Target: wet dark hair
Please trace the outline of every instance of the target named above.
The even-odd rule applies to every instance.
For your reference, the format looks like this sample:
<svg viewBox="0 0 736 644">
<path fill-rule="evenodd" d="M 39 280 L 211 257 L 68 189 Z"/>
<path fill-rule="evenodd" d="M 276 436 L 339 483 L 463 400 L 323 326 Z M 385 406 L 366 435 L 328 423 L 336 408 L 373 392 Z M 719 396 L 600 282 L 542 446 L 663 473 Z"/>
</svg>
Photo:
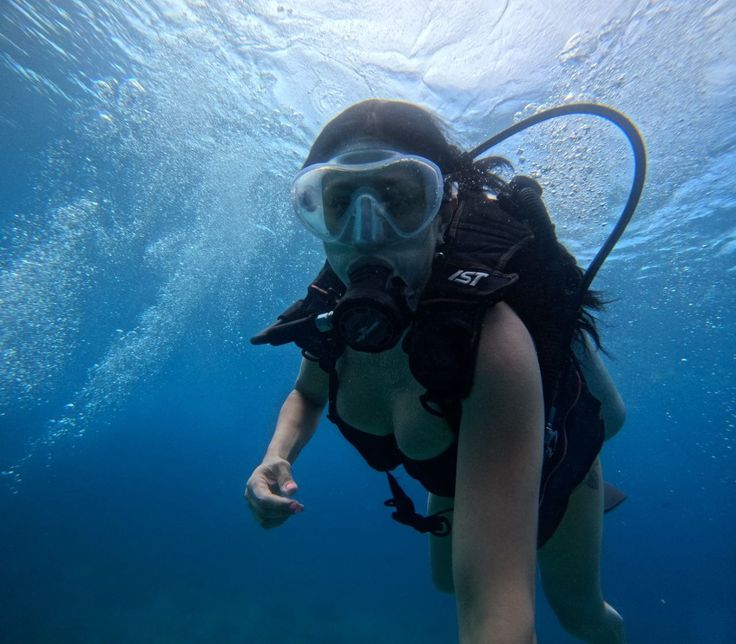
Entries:
<svg viewBox="0 0 736 644">
<path fill-rule="evenodd" d="M 435 162 L 444 175 L 458 182 L 459 198 L 464 191 L 488 190 L 494 193 L 505 188 L 506 184 L 494 171 L 503 167 L 513 169 L 508 161 L 500 157 L 489 157 L 474 162 L 464 156 L 464 151 L 449 139 L 446 125 L 432 112 L 412 103 L 397 100 L 369 99 L 348 107 L 326 125 L 315 140 L 304 163 L 304 167 L 329 160 L 350 144 L 365 139 L 377 140 L 401 151 L 425 157 Z"/>
<path fill-rule="evenodd" d="M 325 126 L 314 142 L 305 161 L 304 166 L 327 161 L 334 156 L 349 143 L 365 139 L 375 139 L 397 148 L 405 152 L 425 157 L 437 164 L 444 174 L 452 172 L 458 159 L 462 153 L 461 149 L 449 142 L 443 131 L 444 127 L 440 120 L 430 112 L 409 102 L 378 99 L 370 99 L 351 106 L 342 112 Z"/>
<path fill-rule="evenodd" d="M 469 159 L 460 147 L 452 143 L 447 133 L 448 127 L 433 113 L 415 104 L 403 101 L 379 99 L 369 99 L 350 106 L 326 124 L 313 143 L 303 167 L 328 161 L 351 144 L 364 140 L 376 140 L 400 151 L 425 157 L 437 164 L 445 177 L 458 184 L 458 201 L 478 199 L 485 193 L 498 194 L 509 189 L 508 184 L 495 172 L 502 169 L 513 170 L 511 164 L 503 157 L 487 157 L 477 160 Z M 543 292 L 550 305 L 561 301 L 582 282 L 583 272 L 570 252 L 559 241 L 555 271 L 542 271 L 546 277 L 537 286 L 536 292 L 541 296 Z M 584 294 L 581 307 L 577 315 L 576 331 L 588 331 L 599 348 L 600 342 L 595 320 L 590 311 L 603 309 L 603 301 L 596 292 L 589 290 Z M 446 217 L 452 214 L 443 209 Z"/>
</svg>

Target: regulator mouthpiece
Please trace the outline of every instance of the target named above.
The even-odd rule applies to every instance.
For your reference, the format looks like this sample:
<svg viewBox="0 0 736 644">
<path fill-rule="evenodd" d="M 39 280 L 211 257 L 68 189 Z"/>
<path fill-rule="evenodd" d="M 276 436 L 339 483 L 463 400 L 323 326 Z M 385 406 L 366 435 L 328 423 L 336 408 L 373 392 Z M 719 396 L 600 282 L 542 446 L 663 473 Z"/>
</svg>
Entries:
<svg viewBox="0 0 736 644">
<path fill-rule="evenodd" d="M 411 318 L 411 312 L 406 295 L 406 284 L 399 278 L 394 276 L 391 266 L 381 263 L 369 263 L 350 271 L 348 278 L 348 290 L 338 303 L 332 316 L 331 322 L 338 335 L 349 346 L 358 351 L 373 353 L 382 352 L 395 346 L 408 326 Z"/>
</svg>

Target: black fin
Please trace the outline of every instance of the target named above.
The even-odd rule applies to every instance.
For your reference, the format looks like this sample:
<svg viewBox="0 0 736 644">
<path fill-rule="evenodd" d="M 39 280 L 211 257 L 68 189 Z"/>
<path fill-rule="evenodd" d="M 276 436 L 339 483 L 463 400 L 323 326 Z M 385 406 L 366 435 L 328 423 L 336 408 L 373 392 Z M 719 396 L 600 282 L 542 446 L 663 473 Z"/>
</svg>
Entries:
<svg viewBox="0 0 736 644">
<path fill-rule="evenodd" d="M 617 507 L 628 498 L 626 494 L 608 482 L 604 482 L 604 512 L 607 513 L 611 511 Z"/>
</svg>

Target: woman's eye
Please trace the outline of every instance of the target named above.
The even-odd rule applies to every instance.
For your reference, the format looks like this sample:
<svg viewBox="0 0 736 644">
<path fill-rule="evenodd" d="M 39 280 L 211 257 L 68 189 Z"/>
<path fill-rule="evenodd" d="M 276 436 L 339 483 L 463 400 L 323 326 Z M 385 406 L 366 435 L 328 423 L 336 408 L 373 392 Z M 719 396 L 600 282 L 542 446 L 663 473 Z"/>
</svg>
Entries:
<svg viewBox="0 0 736 644">
<path fill-rule="evenodd" d="M 302 209 L 308 212 L 313 212 L 318 208 L 318 203 L 317 196 L 314 189 L 306 189 L 300 196 L 299 202 Z"/>
<path fill-rule="evenodd" d="M 405 191 L 407 190 L 398 191 L 394 190 L 387 193 L 387 206 L 400 209 L 404 210 L 416 207 L 423 196 L 416 191 Z"/>
<path fill-rule="evenodd" d="M 327 201 L 327 206 L 332 210 L 346 209 L 350 201 L 346 196 L 342 195 L 332 195 Z"/>
<path fill-rule="evenodd" d="M 346 183 L 341 181 L 335 181 L 326 184 L 323 189 L 323 201 L 326 208 L 336 209 L 337 208 L 346 208 L 350 201 L 352 195 L 353 189 L 351 185 L 346 185 Z"/>
</svg>

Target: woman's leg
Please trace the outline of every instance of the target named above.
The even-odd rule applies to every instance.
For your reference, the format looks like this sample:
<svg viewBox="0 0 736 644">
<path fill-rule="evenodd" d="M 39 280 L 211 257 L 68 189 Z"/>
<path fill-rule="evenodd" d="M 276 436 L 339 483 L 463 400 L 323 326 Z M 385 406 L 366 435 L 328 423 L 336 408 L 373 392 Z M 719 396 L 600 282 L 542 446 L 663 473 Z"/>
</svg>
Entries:
<svg viewBox="0 0 736 644">
<path fill-rule="evenodd" d="M 432 578 L 437 589 L 446 593 L 454 593 L 454 587 L 452 565 L 452 538 L 451 533 L 445 536 L 439 536 L 429 535 L 430 559 Z M 454 506 L 454 498 L 438 496 L 430 493 L 428 500 L 428 514 L 433 514 L 442 511 L 450 510 L 445 515 L 451 523 L 452 515 L 451 510 Z"/>
<path fill-rule="evenodd" d="M 600 463 L 597 459 L 587 477 L 571 495 L 568 507 L 560 525 L 539 553 L 539 561 L 543 587 L 549 602 L 563 627 L 571 634 L 591 644 L 621 644 L 625 642 L 624 624 L 619 614 L 603 600 L 600 582 L 600 562 L 603 508 L 603 482 Z"/>
</svg>

